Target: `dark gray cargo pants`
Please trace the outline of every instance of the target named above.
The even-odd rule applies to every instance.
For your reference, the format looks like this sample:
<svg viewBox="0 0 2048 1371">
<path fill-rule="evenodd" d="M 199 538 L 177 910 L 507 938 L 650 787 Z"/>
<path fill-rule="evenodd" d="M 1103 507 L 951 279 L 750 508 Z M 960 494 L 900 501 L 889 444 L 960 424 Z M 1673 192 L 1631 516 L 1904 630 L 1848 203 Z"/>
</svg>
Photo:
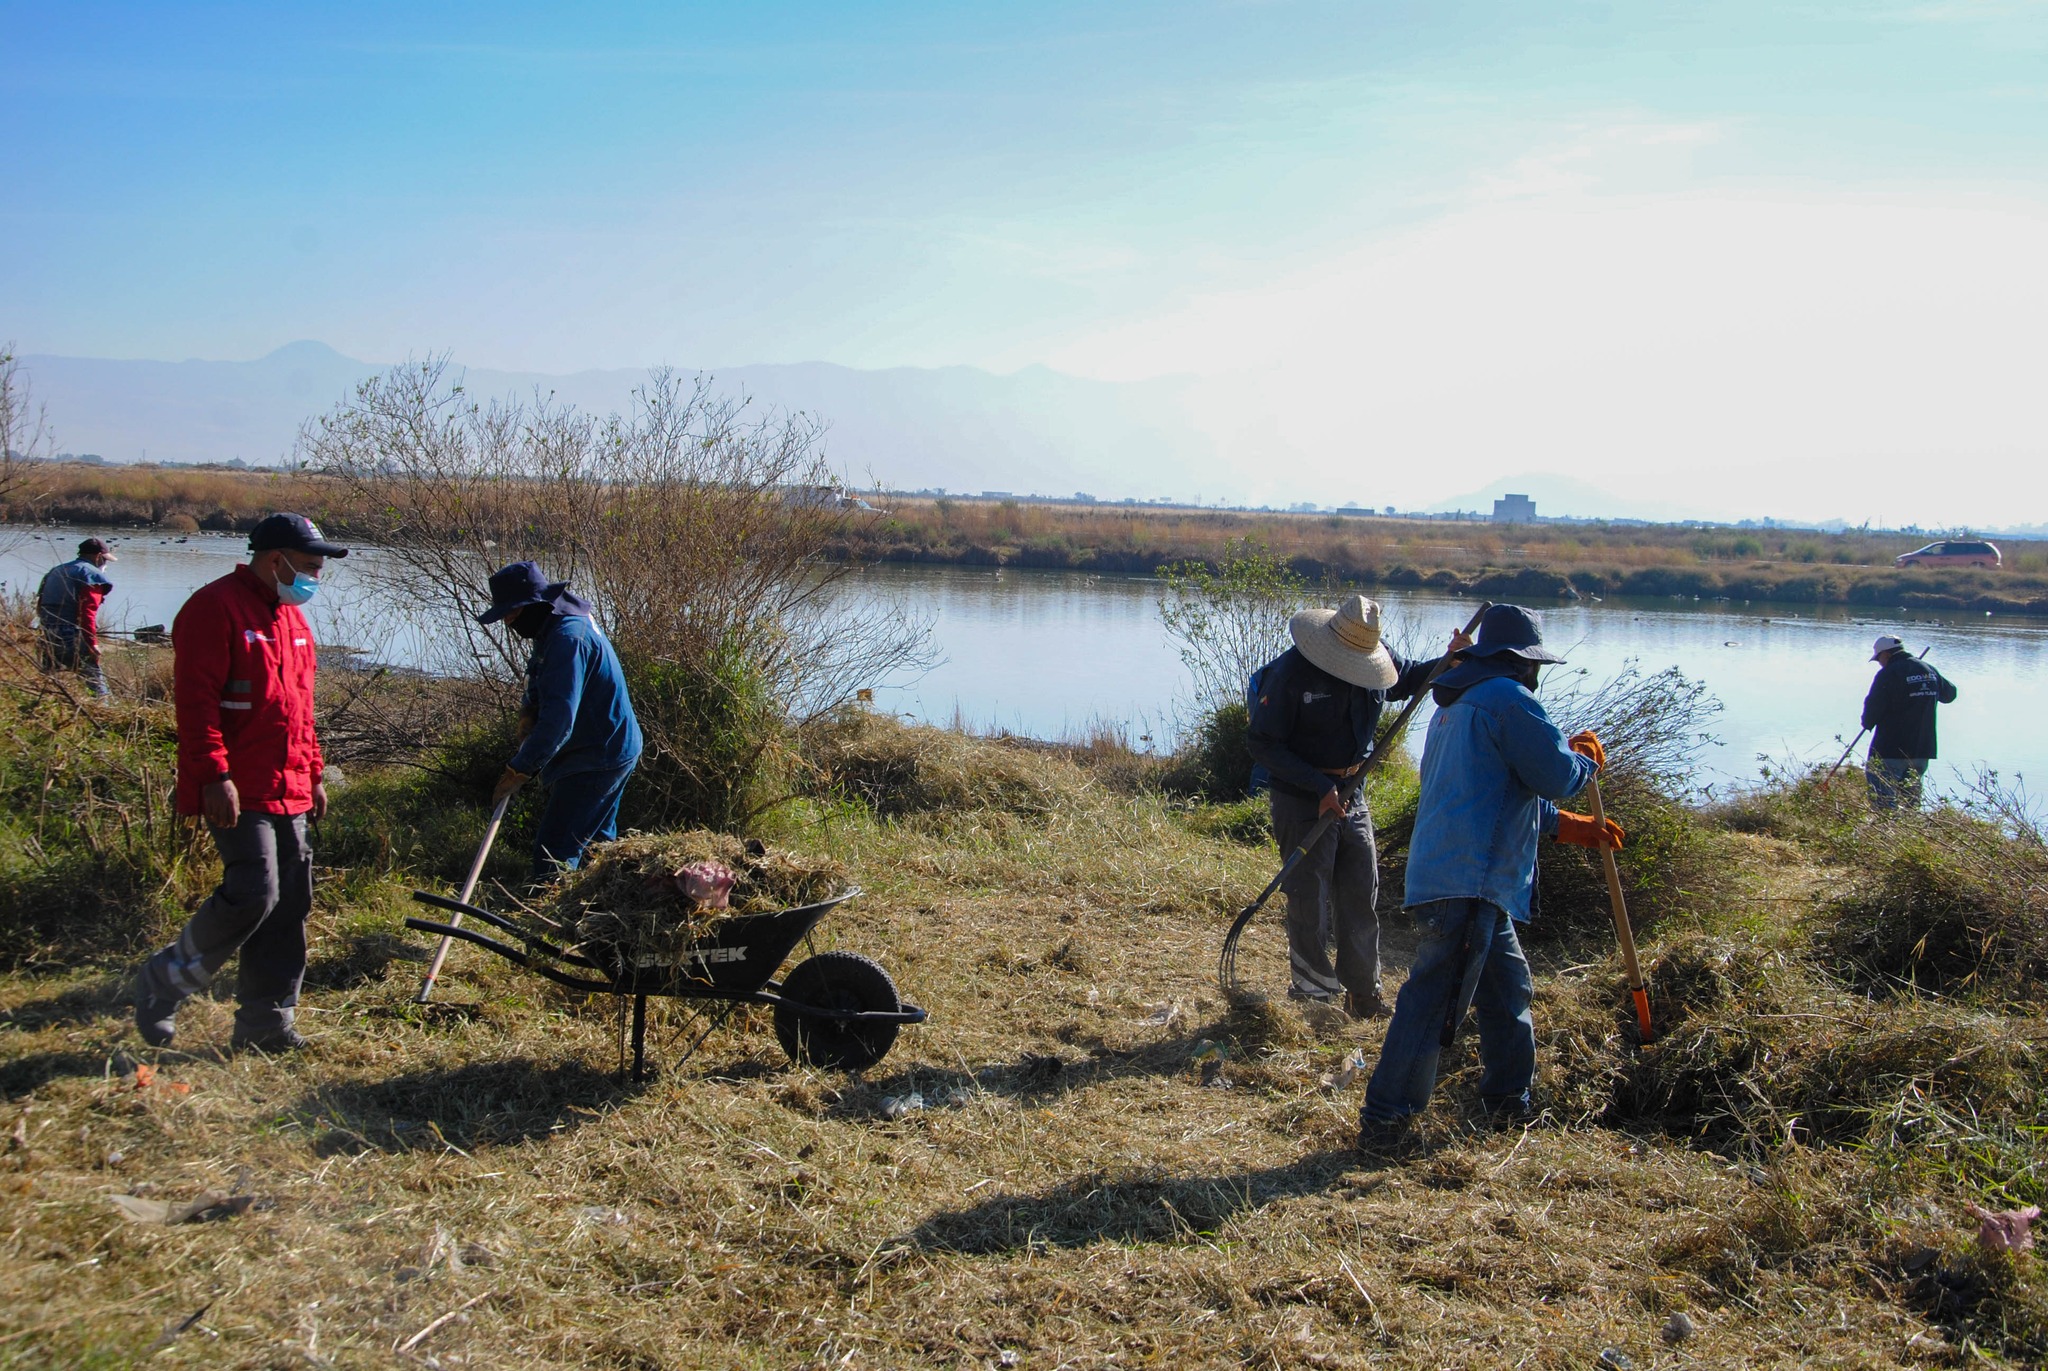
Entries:
<svg viewBox="0 0 2048 1371">
<path fill-rule="evenodd" d="M 1367 1001 L 1380 998 L 1379 920 L 1375 909 L 1378 885 L 1376 851 L 1370 814 L 1362 795 L 1309 852 L 1281 886 L 1287 901 L 1287 927 L 1293 991 L 1320 998 L 1339 995 L 1348 989 Z M 1318 820 L 1318 800 L 1287 794 L 1276 787 L 1270 794 L 1273 828 L 1283 861 Z M 1337 959 L 1333 970 L 1328 948 L 1334 938 Z"/>
<path fill-rule="evenodd" d="M 239 951 L 236 1025 L 245 1034 L 260 1035 L 291 1027 L 307 960 L 307 923 L 312 897 L 312 854 L 307 839 L 307 815 L 278 815 L 245 810 L 233 830 L 209 826 L 222 856 L 225 871 L 220 885 L 196 912 L 176 940 L 150 958 L 142 971 L 158 997 L 176 1001 L 205 989 L 225 962 Z"/>
</svg>

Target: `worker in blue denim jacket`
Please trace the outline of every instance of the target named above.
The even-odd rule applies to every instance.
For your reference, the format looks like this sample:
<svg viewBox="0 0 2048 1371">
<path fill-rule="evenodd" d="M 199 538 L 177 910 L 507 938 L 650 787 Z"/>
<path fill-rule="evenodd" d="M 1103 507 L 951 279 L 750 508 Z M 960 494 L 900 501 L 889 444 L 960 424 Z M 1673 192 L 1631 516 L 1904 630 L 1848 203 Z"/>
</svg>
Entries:
<svg viewBox="0 0 2048 1371">
<path fill-rule="evenodd" d="M 1406 872 L 1405 906 L 1416 920 L 1420 940 L 1361 1110 L 1361 1150 L 1380 1151 L 1404 1138 L 1409 1117 L 1428 1106 L 1441 1053 L 1469 1005 L 1476 1011 L 1480 1040 L 1482 1103 L 1495 1118 L 1518 1119 L 1530 1116 L 1535 1056 L 1531 975 L 1514 926 L 1529 917 L 1539 835 L 1587 847 L 1621 847 L 1620 826 L 1559 810 L 1556 803 L 1579 793 L 1605 762 L 1602 745 L 1590 730 L 1566 739 L 1533 693 L 1540 666 L 1564 660 L 1543 647 L 1536 618 L 1516 605 L 1494 605 L 1482 618 L 1476 639 L 1432 687 L 1437 710 L 1426 735 L 1418 808 Z"/>
<path fill-rule="evenodd" d="M 493 792 L 494 805 L 537 774 L 549 790 L 537 828 L 533 865 L 536 880 L 578 866 L 590 844 L 616 838 L 619 804 L 642 750 L 642 738 L 617 653 L 591 617 L 591 604 L 569 591 L 567 582 L 548 582 L 535 562 L 509 563 L 490 577 L 491 607 L 477 617 L 480 623 L 506 622 L 513 632 L 533 643 L 520 715 L 520 744 Z"/>
</svg>

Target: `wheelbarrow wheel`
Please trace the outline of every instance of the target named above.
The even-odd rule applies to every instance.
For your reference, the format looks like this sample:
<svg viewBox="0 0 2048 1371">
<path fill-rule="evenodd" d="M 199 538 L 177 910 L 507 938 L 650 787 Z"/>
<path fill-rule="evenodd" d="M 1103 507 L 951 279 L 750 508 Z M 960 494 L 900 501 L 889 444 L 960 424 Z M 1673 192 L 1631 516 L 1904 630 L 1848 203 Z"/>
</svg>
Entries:
<svg viewBox="0 0 2048 1371">
<path fill-rule="evenodd" d="M 894 1012 L 901 1008 L 897 990 L 883 967 L 866 957 L 846 951 L 828 951 L 813 956 L 797 966 L 781 985 L 784 1002 L 775 1006 L 774 1023 L 778 1039 L 792 1061 L 824 1068 L 859 1070 L 879 1062 L 890 1051 L 899 1029 L 897 1022 L 853 1022 L 804 1013 L 793 1006 L 800 1004 L 847 1013 Z"/>
</svg>

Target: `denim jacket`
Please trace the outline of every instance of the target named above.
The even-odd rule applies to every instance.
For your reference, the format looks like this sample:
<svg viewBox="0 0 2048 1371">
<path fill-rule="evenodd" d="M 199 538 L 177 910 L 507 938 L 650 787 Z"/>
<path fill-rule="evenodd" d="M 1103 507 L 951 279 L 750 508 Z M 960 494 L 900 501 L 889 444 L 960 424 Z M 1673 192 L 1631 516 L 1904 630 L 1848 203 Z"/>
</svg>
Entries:
<svg viewBox="0 0 2048 1371">
<path fill-rule="evenodd" d="M 1438 709 L 1429 726 L 1421 768 L 1420 798 L 1407 866 L 1404 904 L 1411 907 L 1446 898 L 1480 898 L 1505 910 L 1519 922 L 1529 918 L 1538 835 L 1556 833 L 1556 802 L 1576 795 L 1597 772 L 1594 763 L 1571 750 L 1534 695 L 1509 676 L 1499 675 L 1474 683 Z"/>
<path fill-rule="evenodd" d="M 512 768 L 529 775 L 537 773 L 550 785 L 561 776 L 617 768 L 638 760 L 643 741 L 617 655 L 599 628 L 584 613 L 557 613 L 531 651 L 523 707 L 537 716 L 536 725 L 510 761 Z"/>
</svg>

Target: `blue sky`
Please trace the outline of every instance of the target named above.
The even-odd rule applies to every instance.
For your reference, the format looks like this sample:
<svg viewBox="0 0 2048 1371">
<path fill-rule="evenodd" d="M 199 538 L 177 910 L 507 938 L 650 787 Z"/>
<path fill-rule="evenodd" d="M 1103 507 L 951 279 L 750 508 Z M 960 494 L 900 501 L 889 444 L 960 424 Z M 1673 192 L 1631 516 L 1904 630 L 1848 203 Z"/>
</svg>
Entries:
<svg viewBox="0 0 2048 1371">
<path fill-rule="evenodd" d="M 306 336 L 373 360 L 448 348 L 470 364 L 525 370 L 826 360 L 857 366 L 1045 364 L 1112 379 L 1190 371 L 1219 377 L 1213 424 L 1255 469 L 1278 457 L 1312 465 L 1369 456 L 1471 464 L 1464 490 L 1498 469 L 1554 469 L 1625 484 L 1655 466 L 1671 489 L 1727 464 L 1782 475 L 1778 433 L 1817 497 L 1871 471 L 1906 473 L 1951 442 L 1985 483 L 2043 464 L 2040 405 L 2008 382 L 2040 371 L 2048 158 L 2048 6 L 2036 3 L 1432 4 L 198 5 L 0 4 L 8 193 L 0 207 L 0 332 L 29 352 L 236 359 Z"/>
</svg>

